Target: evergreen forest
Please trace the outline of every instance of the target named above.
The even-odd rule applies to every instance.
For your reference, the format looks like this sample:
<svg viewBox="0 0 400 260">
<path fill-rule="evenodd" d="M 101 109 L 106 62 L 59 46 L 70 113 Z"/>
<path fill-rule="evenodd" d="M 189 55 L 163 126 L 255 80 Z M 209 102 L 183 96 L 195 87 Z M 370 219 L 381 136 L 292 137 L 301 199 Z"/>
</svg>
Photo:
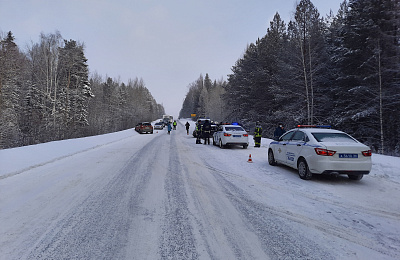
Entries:
<svg viewBox="0 0 400 260">
<path fill-rule="evenodd" d="M 48 34 L 41 34 L 38 43 L 32 43 L 25 52 L 21 52 L 11 31 L 4 35 L 0 35 L 0 149 L 29 145 L 58 140 L 102 134 L 132 128 L 140 121 L 152 121 L 161 117 L 164 112 L 164 107 L 156 102 L 142 80 L 137 78 L 129 80 L 127 84 L 108 77 L 104 78 L 96 73 L 90 76 L 84 50 L 84 44 L 71 40 L 64 40 L 59 32 Z"/>
<path fill-rule="evenodd" d="M 301 0 L 297 5 L 291 21 L 285 23 L 277 12 L 267 29 L 265 35 L 248 45 L 244 53 L 231 68 L 232 72 L 227 78 L 227 82 L 222 81 L 216 82 L 202 76 L 190 85 L 180 113 L 180 117 L 187 117 L 194 113 L 219 121 L 238 121 L 248 129 L 253 129 L 256 121 L 260 121 L 263 127 L 263 136 L 271 138 L 275 128 L 280 122 L 289 130 L 299 124 L 324 124 L 346 132 L 371 147 L 375 153 L 400 156 L 400 0 L 355 0 L 343 1 L 336 15 L 331 13 L 324 18 L 310 0 Z"/>
</svg>

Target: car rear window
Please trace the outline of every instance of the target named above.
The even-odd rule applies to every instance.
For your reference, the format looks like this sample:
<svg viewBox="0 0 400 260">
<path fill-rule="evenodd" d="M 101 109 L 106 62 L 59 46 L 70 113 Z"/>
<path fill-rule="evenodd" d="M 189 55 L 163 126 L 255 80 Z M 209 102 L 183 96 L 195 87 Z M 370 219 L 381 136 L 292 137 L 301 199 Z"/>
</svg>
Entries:
<svg viewBox="0 0 400 260">
<path fill-rule="evenodd" d="M 149 123 L 143 123 L 143 125 L 148 126 L 152 124 Z"/>
<path fill-rule="evenodd" d="M 320 142 L 356 142 L 353 138 L 348 135 L 344 133 L 312 133 L 312 134 L 317 141 Z"/>
<path fill-rule="evenodd" d="M 225 130 L 228 131 L 243 131 L 245 130 L 241 127 L 239 126 L 236 126 L 232 127 L 225 127 Z"/>
</svg>

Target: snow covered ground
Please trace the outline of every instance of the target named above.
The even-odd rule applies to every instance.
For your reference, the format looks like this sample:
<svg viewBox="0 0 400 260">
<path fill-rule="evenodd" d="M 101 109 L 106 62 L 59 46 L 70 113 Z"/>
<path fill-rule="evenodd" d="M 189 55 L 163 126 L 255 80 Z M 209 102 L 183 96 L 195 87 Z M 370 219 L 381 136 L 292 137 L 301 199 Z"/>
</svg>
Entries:
<svg viewBox="0 0 400 260">
<path fill-rule="evenodd" d="M 310 181 L 301 180 L 293 169 L 281 166 L 271 167 L 267 161 L 267 149 L 270 139 L 262 139 L 262 148 L 255 148 L 251 138 L 249 149 L 234 148 L 223 149 L 210 145 L 196 145 L 194 137 L 185 134 L 184 125 L 187 120 L 181 120 L 176 131 L 168 135 L 165 129 L 151 134 L 138 135 L 133 129 L 100 136 L 54 142 L 0 151 L 0 259 L 371 259 L 400 259 L 400 158 L 373 154 L 373 171 L 360 181 L 353 181 L 344 176 L 334 177 L 316 176 Z M 247 163 L 250 153 L 254 163 Z M 190 134 L 195 126 L 190 120 L 191 125 Z"/>
</svg>

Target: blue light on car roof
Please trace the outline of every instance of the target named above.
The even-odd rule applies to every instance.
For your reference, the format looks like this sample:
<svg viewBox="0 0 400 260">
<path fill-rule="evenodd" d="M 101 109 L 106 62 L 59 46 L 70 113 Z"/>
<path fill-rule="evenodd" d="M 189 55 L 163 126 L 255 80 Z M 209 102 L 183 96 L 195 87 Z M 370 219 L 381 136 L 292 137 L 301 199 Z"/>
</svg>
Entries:
<svg viewBox="0 0 400 260">
<path fill-rule="evenodd" d="M 232 125 L 239 125 L 239 123 L 235 122 L 233 122 Z"/>
</svg>

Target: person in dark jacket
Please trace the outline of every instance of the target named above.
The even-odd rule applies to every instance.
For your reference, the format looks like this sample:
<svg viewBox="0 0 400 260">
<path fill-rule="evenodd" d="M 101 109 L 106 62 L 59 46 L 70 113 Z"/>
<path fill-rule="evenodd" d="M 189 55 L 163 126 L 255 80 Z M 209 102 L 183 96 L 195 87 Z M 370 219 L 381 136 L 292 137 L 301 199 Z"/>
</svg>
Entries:
<svg viewBox="0 0 400 260">
<path fill-rule="evenodd" d="M 189 128 L 190 126 L 189 122 L 186 122 L 185 127 L 186 125 L 187 135 L 189 135 Z"/>
<path fill-rule="evenodd" d="M 207 120 L 206 120 L 203 125 L 202 130 L 203 130 L 202 133 L 203 131 L 204 144 L 206 144 L 210 145 L 211 126 L 210 122 Z"/>
<path fill-rule="evenodd" d="M 254 147 L 260 147 L 261 145 L 262 129 L 261 125 L 259 121 L 256 122 L 256 123 L 254 135 L 254 139 L 255 145 Z"/>
<path fill-rule="evenodd" d="M 281 122 L 275 130 L 274 133 L 274 138 L 275 140 L 279 139 L 279 137 L 283 135 L 286 131 L 284 128 L 283 124 Z"/>
</svg>

